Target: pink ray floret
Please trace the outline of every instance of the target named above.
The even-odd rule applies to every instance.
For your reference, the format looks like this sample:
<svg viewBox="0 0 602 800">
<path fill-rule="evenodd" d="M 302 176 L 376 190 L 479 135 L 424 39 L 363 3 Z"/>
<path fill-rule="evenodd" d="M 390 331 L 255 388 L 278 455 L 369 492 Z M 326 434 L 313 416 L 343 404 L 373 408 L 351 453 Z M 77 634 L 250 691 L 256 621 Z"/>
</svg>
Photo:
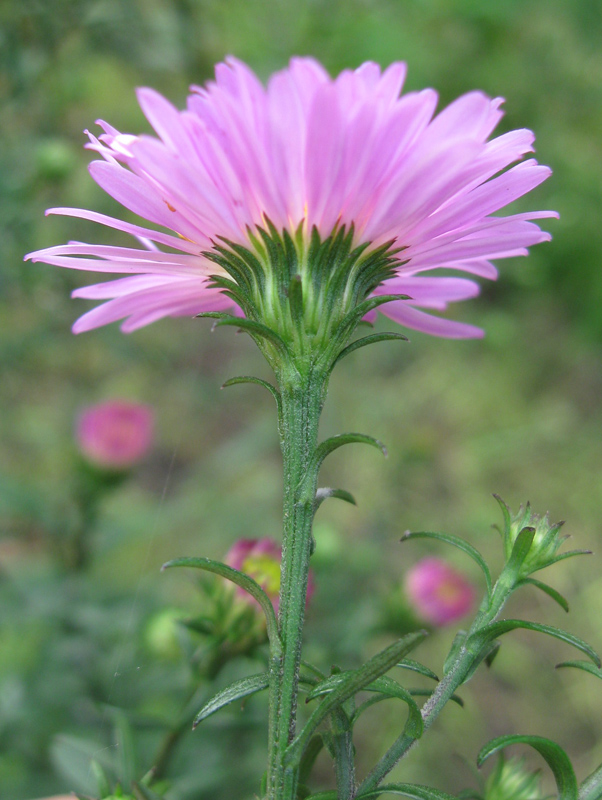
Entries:
<svg viewBox="0 0 602 800">
<path fill-rule="evenodd" d="M 300 226 L 307 237 L 315 226 L 324 239 L 339 225 L 354 226 L 355 243 L 377 246 L 391 240 L 405 251 L 395 277 L 378 287 L 376 293 L 405 293 L 411 298 L 382 305 L 379 311 L 407 327 L 444 337 L 465 338 L 482 336 L 479 328 L 433 315 L 422 309 L 444 311 L 449 303 L 476 296 L 480 288 L 473 280 L 423 274 L 437 269 L 455 270 L 486 278 L 497 277 L 491 260 L 526 254 L 528 247 L 551 238 L 533 221 L 557 215 L 550 211 L 494 216 L 502 208 L 535 188 L 551 174 L 549 168 L 523 156 L 533 150 L 534 135 L 528 130 L 517 130 L 489 138 L 502 117 L 501 98 L 491 99 L 479 91 L 467 93 L 436 114 L 437 94 L 431 89 L 400 95 L 407 68 L 396 62 L 383 71 L 371 62 L 332 79 L 313 58 L 293 58 L 287 68 L 273 75 L 265 88 L 246 65 L 232 57 L 216 67 L 215 80 L 193 88 L 185 110 L 180 111 L 152 89 L 138 89 L 138 101 L 157 136 L 123 134 L 101 120 L 102 135 L 89 134 L 89 147 L 102 157 L 90 164 L 91 175 L 100 186 L 127 209 L 160 229 L 149 228 L 83 209 L 55 208 L 47 213 L 81 217 L 133 235 L 143 247 L 111 247 L 74 242 L 33 252 L 27 258 L 69 268 L 128 276 L 74 291 L 74 297 L 107 300 L 74 323 L 76 333 L 123 319 L 122 330 L 131 331 L 166 316 L 193 316 L 204 311 L 241 311 L 209 281 L 216 268 L 203 254 L 219 236 L 249 247 L 248 233 L 270 220 L 277 229 L 292 232 Z"/>
</svg>

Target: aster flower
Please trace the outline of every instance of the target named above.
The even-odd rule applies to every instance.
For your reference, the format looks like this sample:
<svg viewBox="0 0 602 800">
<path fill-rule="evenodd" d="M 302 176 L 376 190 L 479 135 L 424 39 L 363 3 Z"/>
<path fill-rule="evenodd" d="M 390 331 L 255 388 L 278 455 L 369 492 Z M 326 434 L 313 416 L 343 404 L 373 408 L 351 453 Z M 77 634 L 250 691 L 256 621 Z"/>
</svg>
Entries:
<svg viewBox="0 0 602 800">
<path fill-rule="evenodd" d="M 475 602 L 476 596 L 475 589 L 463 574 L 441 559 L 428 557 L 418 562 L 406 573 L 405 587 L 408 597 L 418 615 L 426 621 L 438 627 L 452 624 L 470 612 Z"/>
<path fill-rule="evenodd" d="M 226 564 L 252 577 L 261 587 L 271 600 L 276 612 L 278 612 L 280 585 L 280 580 L 282 549 L 278 543 L 269 537 L 259 539 L 241 539 L 234 543 L 226 555 L 224 560 Z M 236 595 L 242 602 L 258 606 L 257 602 L 243 589 L 237 587 Z M 310 570 L 305 601 L 309 601 L 314 591 L 314 584 L 312 572 Z"/>
<path fill-rule="evenodd" d="M 318 244 L 343 242 L 343 268 L 356 279 L 363 269 L 364 279 L 354 295 L 344 281 L 339 321 L 356 304 L 372 296 L 363 316 L 371 320 L 378 310 L 400 324 L 438 336 L 461 338 L 482 336 L 479 328 L 426 313 L 478 294 L 478 285 L 470 279 L 429 274 L 442 267 L 490 279 L 497 276 L 491 260 L 526 254 L 528 246 L 550 239 L 532 220 L 555 216 L 552 212 L 530 212 L 503 217 L 492 215 L 542 182 L 551 172 L 531 159 L 515 164 L 533 149 L 534 134 L 524 129 L 489 138 L 502 116 L 501 99 L 470 91 L 436 115 L 437 95 L 432 89 L 400 95 L 406 71 L 404 63 L 394 63 L 383 72 L 372 62 L 332 79 L 313 58 L 292 58 L 289 67 L 271 76 L 265 89 L 247 65 L 231 57 L 216 67 L 215 81 L 193 88 L 185 111 L 179 111 L 152 89 L 139 89 L 138 100 L 157 136 L 124 134 L 100 120 L 101 136 L 90 135 L 89 147 L 102 157 L 89 166 L 93 179 L 118 202 L 159 229 L 152 229 L 83 209 L 55 208 L 47 212 L 88 219 L 135 236 L 143 247 L 122 247 L 74 242 L 33 252 L 27 257 L 62 267 L 127 276 L 75 290 L 74 297 L 107 301 L 82 316 L 73 327 L 77 333 L 122 319 L 122 330 L 129 332 L 164 317 L 226 312 L 265 322 L 286 339 L 290 333 L 282 319 L 291 313 L 282 307 L 282 295 L 292 295 L 290 277 L 297 277 L 302 290 L 306 332 L 332 337 L 333 329 L 319 331 L 318 319 L 334 313 L 322 294 L 332 278 L 340 252 Z M 328 266 L 317 274 L 312 263 L 320 253 Z M 279 259 L 291 269 L 279 277 Z"/>
<path fill-rule="evenodd" d="M 153 438 L 153 414 L 150 408 L 140 404 L 118 400 L 111 400 L 86 408 L 79 416 L 76 427 L 76 437 L 79 448 L 84 457 L 92 464 L 103 469 L 122 471 L 131 467 L 143 458 L 150 448 Z"/>
</svg>

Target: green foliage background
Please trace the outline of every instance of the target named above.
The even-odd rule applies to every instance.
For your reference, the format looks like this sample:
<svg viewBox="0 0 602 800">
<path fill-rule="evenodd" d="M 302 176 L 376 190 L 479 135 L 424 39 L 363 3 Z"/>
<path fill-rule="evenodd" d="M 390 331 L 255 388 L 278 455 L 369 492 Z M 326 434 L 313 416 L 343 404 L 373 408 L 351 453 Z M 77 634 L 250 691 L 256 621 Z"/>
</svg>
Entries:
<svg viewBox="0 0 602 800">
<path fill-rule="evenodd" d="M 397 543 L 404 529 L 439 529 L 465 536 L 499 565 L 502 551 L 490 526 L 500 516 L 490 492 L 499 492 L 513 508 L 529 498 L 536 509 L 567 519 L 574 547 L 600 548 L 602 254 L 602 3 L 595 0 L 113 0 L 5 0 L 0 5 L 0 124 L 1 314 L 0 589 L 0 798 L 18 800 L 74 789 L 92 791 L 89 756 L 108 761 L 119 752 L 114 709 L 123 709 L 134 729 L 141 775 L 150 765 L 165 723 L 178 714 L 188 677 L 184 660 L 155 647 L 148 624 L 164 606 L 192 609 L 198 601 L 193 581 L 181 573 L 158 575 L 160 563 L 179 554 L 221 557 L 237 537 L 278 536 L 280 465 L 272 401 L 254 387 L 218 388 L 234 374 L 269 375 L 249 340 L 196 320 L 165 320 L 127 337 L 113 327 L 73 338 L 69 327 L 85 306 L 68 293 L 87 279 L 49 266 L 21 263 L 24 252 L 70 239 L 117 241 L 120 235 L 71 219 L 43 218 L 44 208 L 63 204 L 122 214 L 88 177 L 82 132 L 100 116 L 125 132 L 149 129 L 133 96 L 136 85 L 151 85 L 182 106 L 189 84 L 208 80 L 215 62 L 232 52 L 265 78 L 295 54 L 314 54 L 333 73 L 366 60 L 409 62 L 408 89 L 435 86 L 443 104 L 474 87 L 507 98 L 503 130 L 527 126 L 537 132 L 537 157 L 555 172 L 520 208 L 555 208 L 562 217 L 549 225 L 555 239 L 526 258 L 501 263 L 501 279 L 453 315 L 487 328 L 484 342 L 447 342 L 412 333 L 410 344 L 386 344 L 348 358 L 335 374 L 323 424 L 324 434 L 361 429 L 387 442 L 391 458 L 350 448 L 329 459 L 323 482 L 349 488 L 360 501 L 357 509 L 332 503 L 319 512 L 315 568 L 317 587 L 306 636 L 314 661 L 352 666 L 393 634 L 373 632 L 391 612 L 405 568 L 432 547 Z M 466 709 L 450 708 L 397 776 L 456 791 L 474 781 L 460 758 L 472 760 L 486 738 L 511 732 L 547 734 L 568 749 L 582 778 L 602 759 L 602 696 L 593 676 L 555 672 L 554 664 L 571 656 L 557 644 L 519 635 L 505 641 L 493 669 L 465 688 Z M 115 396 L 151 403 L 157 413 L 157 443 L 151 457 L 105 505 L 92 539 L 94 557 L 87 573 L 66 576 L 53 560 L 49 544 L 71 517 L 73 421 L 81 407 Z M 263 767 L 265 707 L 255 699 L 244 710 L 228 710 L 185 738 L 173 769 L 172 800 L 253 796 Z M 602 649 L 600 561 L 593 557 L 557 566 L 547 579 L 571 598 L 571 617 L 526 589 L 513 612 L 570 628 Z M 357 736 L 360 768 L 366 770 L 399 728 L 398 708 L 375 710 Z M 424 649 L 423 657 L 436 671 L 453 634 L 442 630 Z M 320 761 L 320 778 L 333 782 L 328 763 Z M 242 663 L 229 677 L 251 671 Z"/>
</svg>

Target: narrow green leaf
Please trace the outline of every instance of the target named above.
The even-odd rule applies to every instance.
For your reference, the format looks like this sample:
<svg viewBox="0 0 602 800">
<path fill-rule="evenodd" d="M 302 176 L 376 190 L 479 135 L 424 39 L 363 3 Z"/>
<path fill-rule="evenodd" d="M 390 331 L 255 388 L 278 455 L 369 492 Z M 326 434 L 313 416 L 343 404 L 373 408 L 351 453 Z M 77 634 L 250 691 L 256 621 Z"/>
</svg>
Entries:
<svg viewBox="0 0 602 800">
<path fill-rule="evenodd" d="M 96 759 L 92 759 L 90 763 L 90 771 L 92 772 L 97 783 L 98 790 L 98 794 L 101 799 L 106 797 L 112 794 L 110 784 L 108 778 L 104 769 Z"/>
<path fill-rule="evenodd" d="M 384 444 L 375 438 L 368 435 L 357 433 L 348 433 L 336 435 L 327 439 L 320 443 L 316 449 L 314 456 L 315 464 L 316 468 L 320 466 L 326 457 L 331 453 L 343 445 L 355 443 L 361 443 L 370 445 L 378 449 L 387 457 L 387 450 Z"/>
<path fill-rule="evenodd" d="M 277 388 L 270 383 L 254 376 L 237 376 L 227 380 L 221 387 L 222 389 L 233 385 L 249 383 L 261 386 L 268 390 L 274 398 L 279 410 L 281 406 L 281 395 Z"/>
<path fill-rule="evenodd" d="M 432 679 L 436 681 L 440 680 L 438 676 L 430 669 L 419 662 L 412 659 L 406 658 L 399 662 L 396 666 L 400 668 L 416 672 L 424 676 Z"/>
<path fill-rule="evenodd" d="M 541 754 L 552 770 L 559 792 L 558 800 L 577 800 L 578 790 L 575 774 L 569 758 L 561 747 L 553 741 L 539 736 L 523 735 L 508 735 L 494 739 L 482 748 L 477 757 L 477 764 L 479 768 L 489 756 L 510 745 L 517 744 L 527 744 Z"/>
<path fill-rule="evenodd" d="M 281 643 L 278 633 L 277 621 L 271 600 L 257 582 L 247 575 L 225 564 L 205 558 L 184 557 L 172 560 L 163 565 L 161 570 L 176 567 L 187 567 L 200 569 L 220 576 L 238 585 L 250 594 L 260 605 L 265 615 L 267 632 L 273 655 L 278 657 L 281 652 Z"/>
<path fill-rule="evenodd" d="M 555 627 L 527 621 L 509 619 L 493 622 L 475 633 L 467 640 L 467 647 L 476 647 L 480 649 L 500 636 L 508 632 L 518 629 L 531 630 L 549 635 L 573 646 L 587 655 L 598 667 L 602 666 L 598 654 L 585 642 L 572 634 Z"/>
<path fill-rule="evenodd" d="M 330 497 L 342 500 L 353 505 L 357 505 L 356 501 L 352 494 L 342 489 L 324 487 L 318 489 L 316 493 L 315 504 L 316 511 L 324 501 Z"/>
<path fill-rule="evenodd" d="M 245 318 L 233 317 L 234 318 L 218 320 L 214 327 L 229 326 L 234 326 L 247 333 L 255 338 L 261 338 L 267 340 L 278 349 L 278 351 L 285 355 L 289 354 L 288 347 L 284 340 L 277 333 L 267 326 L 250 319 Z"/>
<path fill-rule="evenodd" d="M 266 672 L 241 679 L 234 682 L 224 689 L 216 694 L 209 702 L 205 704 L 195 718 L 193 724 L 193 729 L 197 727 L 199 723 L 215 713 L 225 706 L 246 697 L 268 688 L 269 682 L 269 674 Z"/>
<path fill-rule="evenodd" d="M 385 673 L 416 647 L 427 635 L 427 631 L 420 631 L 407 635 L 373 657 L 361 667 L 347 674 L 346 679 L 326 697 L 314 711 L 303 729 L 287 749 L 285 756 L 285 763 L 292 764 L 300 758 L 309 740 L 322 721 L 334 710 Z"/>
<path fill-rule="evenodd" d="M 494 641 L 491 648 L 485 657 L 484 661 L 487 667 L 491 667 L 496 657 L 499 652 L 501 645 L 499 641 Z"/>
<path fill-rule="evenodd" d="M 410 695 L 418 697 L 429 697 L 433 694 L 433 690 L 418 688 L 413 688 L 408 690 Z M 464 701 L 459 695 L 453 694 L 449 699 L 462 708 L 464 708 Z"/>
<path fill-rule="evenodd" d="M 394 784 L 382 785 L 377 788 L 361 794 L 357 795 L 356 800 L 371 800 L 385 794 L 402 795 L 417 800 L 457 800 L 452 796 L 442 791 L 430 787 L 417 784 L 396 783 Z"/>
<path fill-rule="evenodd" d="M 401 539 L 402 542 L 412 539 L 421 538 L 426 538 L 435 539 L 458 548 L 471 557 L 478 565 L 483 572 L 485 579 L 487 588 L 488 596 L 491 596 L 492 586 L 491 574 L 487 565 L 484 559 L 478 550 L 458 536 L 453 535 L 427 531 L 412 532 L 407 531 Z"/>
<path fill-rule="evenodd" d="M 388 332 L 383 332 L 363 337 L 354 341 L 342 350 L 334 362 L 335 365 L 348 355 L 358 349 L 371 344 L 383 341 L 392 341 L 396 340 L 409 341 L 408 337 L 400 333 Z"/>
<path fill-rule="evenodd" d="M 554 556 L 554 558 L 542 565 L 539 569 L 543 569 L 548 567 L 560 561 L 580 555 L 591 555 L 594 553 L 590 550 L 584 549 L 577 549 Z"/>
<path fill-rule="evenodd" d="M 386 676 L 382 676 L 363 687 L 362 691 L 374 692 L 383 695 L 383 699 L 400 699 L 409 706 L 409 733 L 417 738 L 421 737 L 423 726 L 420 710 L 412 697 L 412 692 L 399 685 L 396 681 Z M 331 692 L 347 681 L 354 671 L 349 671 L 334 675 L 317 685 L 307 696 L 307 701 Z"/>
<path fill-rule="evenodd" d="M 311 673 L 319 680 L 324 680 L 327 676 L 323 672 L 313 665 L 305 660 L 301 659 L 301 665 Z"/>
<path fill-rule="evenodd" d="M 565 668 L 569 667 L 579 669 L 602 679 L 602 669 L 601 669 L 588 661 L 568 661 L 557 664 L 555 669 Z"/>
<path fill-rule="evenodd" d="M 315 734 L 310 740 L 300 762 L 298 777 L 299 783 L 306 784 L 310 777 L 314 765 L 317 758 L 324 746 L 324 742 L 321 734 Z"/>
<path fill-rule="evenodd" d="M 531 577 L 527 577 L 522 580 L 518 586 L 525 584 L 529 584 L 538 588 L 546 594 L 562 607 L 565 612 L 569 613 L 569 607 L 568 602 L 565 597 L 556 590 L 544 583 Z"/>
</svg>

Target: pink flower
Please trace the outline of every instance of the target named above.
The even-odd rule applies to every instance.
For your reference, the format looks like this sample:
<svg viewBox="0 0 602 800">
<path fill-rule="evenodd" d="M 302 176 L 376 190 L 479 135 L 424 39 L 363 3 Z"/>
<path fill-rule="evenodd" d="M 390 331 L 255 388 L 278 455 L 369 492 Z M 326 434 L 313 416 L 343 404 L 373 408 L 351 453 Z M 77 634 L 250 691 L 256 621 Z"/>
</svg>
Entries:
<svg viewBox="0 0 602 800">
<path fill-rule="evenodd" d="M 391 240 L 404 251 L 393 276 L 372 291 L 377 294 L 408 294 L 412 299 L 392 301 L 380 307 L 382 313 L 403 325 L 438 336 L 460 338 L 482 336 L 481 329 L 424 312 L 444 310 L 449 303 L 476 296 L 480 287 L 469 279 L 428 274 L 443 267 L 490 279 L 498 274 L 490 260 L 527 254 L 527 247 L 551 238 L 531 221 L 557 215 L 548 211 L 492 216 L 548 178 L 551 170 L 531 159 L 518 163 L 533 147 L 534 135 L 528 130 L 516 130 L 488 139 L 501 118 L 501 98 L 491 99 L 477 90 L 464 95 L 435 115 L 438 96 L 432 88 L 399 96 L 407 67 L 396 62 L 383 71 L 371 61 L 334 79 L 312 58 L 293 58 L 287 68 L 272 75 L 265 88 L 246 65 L 231 57 L 216 67 L 215 81 L 193 88 L 185 111 L 179 111 L 153 89 L 139 89 L 138 101 L 158 136 L 123 134 L 101 120 L 102 135 L 90 135 L 89 147 L 103 157 L 89 165 L 93 179 L 122 205 L 160 229 L 151 229 L 83 209 L 55 208 L 47 213 L 81 217 L 134 235 L 144 248 L 70 243 L 33 252 L 27 258 L 73 269 L 127 276 L 76 290 L 72 296 L 107 301 L 82 316 L 73 326 L 76 334 L 123 318 L 122 330 L 128 332 L 166 316 L 190 316 L 209 311 L 241 312 L 208 278 L 221 270 L 203 255 L 222 237 L 249 249 L 252 235 L 271 221 L 279 233 L 299 230 L 306 245 L 314 225 L 324 240 L 339 226 L 354 226 L 354 244 L 373 248 Z"/>
<path fill-rule="evenodd" d="M 153 438 L 153 412 L 149 407 L 125 401 L 113 400 L 89 407 L 80 416 L 77 423 L 76 432 L 78 446 L 87 460 L 96 466 L 111 470 L 123 470 L 129 468 L 142 459 L 151 446 Z"/>
<path fill-rule="evenodd" d="M 434 558 L 425 558 L 413 566 L 406 575 L 405 586 L 407 594 L 415 610 L 422 619 L 436 626 L 445 626 L 453 623 L 467 614 L 473 607 L 476 597 L 475 589 L 462 574 L 440 559 Z"/>
<path fill-rule="evenodd" d="M 252 577 L 266 593 L 271 600 L 277 614 L 279 605 L 281 559 L 282 555 L 281 547 L 271 538 L 264 538 L 260 539 L 240 539 L 230 549 L 224 559 L 226 564 Z M 250 595 L 241 588 L 237 588 L 236 593 L 239 598 L 250 604 L 257 605 Z M 313 577 L 310 570 L 306 600 L 309 601 L 314 591 L 314 584 Z"/>
</svg>

